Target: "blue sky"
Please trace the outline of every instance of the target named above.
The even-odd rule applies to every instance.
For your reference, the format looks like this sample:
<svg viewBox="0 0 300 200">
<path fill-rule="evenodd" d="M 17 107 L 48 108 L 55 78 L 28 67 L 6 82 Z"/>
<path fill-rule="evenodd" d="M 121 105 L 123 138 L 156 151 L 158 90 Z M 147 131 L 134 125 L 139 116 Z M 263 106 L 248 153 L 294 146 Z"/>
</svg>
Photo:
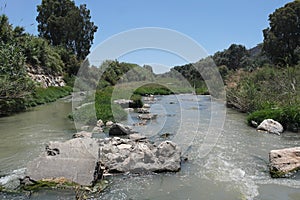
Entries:
<svg viewBox="0 0 300 200">
<path fill-rule="evenodd" d="M 99 44 L 113 35 L 131 29 L 145 27 L 161 27 L 175 30 L 189 36 L 202 46 L 209 54 L 211 54 L 229 47 L 231 43 L 242 44 L 249 48 L 253 47 L 263 40 L 262 30 L 268 26 L 268 15 L 278 8 L 292 1 L 282 0 L 206 0 L 190 0 L 186 1 L 172 0 L 91 0 L 74 0 L 77 5 L 85 3 L 91 11 L 92 19 L 99 28 L 95 36 L 94 43 L 92 50 Z M 35 20 L 37 15 L 36 6 L 41 3 L 41 0 L 0 0 L 1 14 L 6 14 L 13 25 L 24 26 L 27 32 L 37 35 L 37 24 Z M 155 52 L 149 53 L 149 50 L 146 57 L 140 52 L 121 59 L 141 64 L 146 63 L 155 63 L 167 65 L 175 65 L 184 63 L 184 61 L 171 55 Z"/>
</svg>

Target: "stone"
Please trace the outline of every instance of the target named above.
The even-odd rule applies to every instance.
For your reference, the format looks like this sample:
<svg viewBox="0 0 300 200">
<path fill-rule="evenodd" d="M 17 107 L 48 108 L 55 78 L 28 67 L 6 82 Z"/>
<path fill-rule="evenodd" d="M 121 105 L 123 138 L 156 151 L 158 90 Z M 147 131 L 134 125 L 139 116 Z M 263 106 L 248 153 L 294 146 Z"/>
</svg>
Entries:
<svg viewBox="0 0 300 200">
<path fill-rule="evenodd" d="M 128 108 L 129 106 L 129 104 L 133 103 L 133 100 L 121 99 L 117 99 L 119 100 L 114 100 L 114 103 L 119 105 L 124 108 Z"/>
<path fill-rule="evenodd" d="M 78 132 L 73 135 L 73 138 L 91 138 L 92 137 L 92 133 L 90 132 L 84 131 L 80 131 L 82 132 Z"/>
<path fill-rule="evenodd" d="M 146 136 L 143 136 L 139 134 L 135 133 L 136 134 L 131 134 L 129 135 L 129 139 L 133 140 L 134 141 L 138 141 L 147 139 Z"/>
<path fill-rule="evenodd" d="M 113 137 L 103 139 L 95 138 L 77 138 L 62 142 L 50 142 L 43 153 L 38 157 L 27 164 L 27 168 L 24 176 L 34 181 L 49 179 L 57 179 L 62 178 L 70 182 L 74 182 L 81 185 L 88 186 L 92 185 L 97 181 L 102 180 L 103 174 L 116 173 L 126 173 L 163 172 L 167 171 L 176 172 L 180 170 L 181 156 L 181 150 L 178 145 L 170 141 L 164 141 L 157 145 L 150 143 L 144 136 L 138 135 L 133 135 L 132 139 Z"/>
<path fill-rule="evenodd" d="M 137 112 L 140 113 L 150 113 L 150 110 L 146 108 L 137 108 Z"/>
<path fill-rule="evenodd" d="M 138 118 L 142 120 L 149 120 L 156 119 L 157 118 L 157 114 L 142 114 L 138 115 Z"/>
<path fill-rule="evenodd" d="M 104 125 L 103 121 L 100 119 L 99 119 L 96 124 L 97 127 L 103 127 Z"/>
<path fill-rule="evenodd" d="M 276 150 L 271 150 L 269 154 L 269 159 L 270 163 L 269 167 L 271 176 L 275 178 L 285 177 L 289 177 L 290 176 L 299 170 L 300 170 L 300 147 L 295 147 L 291 148 L 288 148 Z"/>
<path fill-rule="evenodd" d="M 112 126 L 112 125 L 115 123 L 111 121 L 107 121 L 105 125 L 108 127 Z"/>
<path fill-rule="evenodd" d="M 36 181 L 44 179 L 48 179 L 64 177 L 71 182 L 77 183 L 81 185 L 92 185 L 96 181 L 94 177 L 98 177 L 97 173 L 99 173 L 97 166 L 99 166 L 98 161 L 98 144 L 95 139 L 87 138 L 77 138 L 62 142 L 52 142 L 47 146 L 46 153 L 44 153 L 39 157 L 28 163 L 25 175 Z M 55 149 L 60 153 L 55 155 L 50 155 L 47 153 L 50 149 Z"/>
<path fill-rule="evenodd" d="M 111 128 L 109 130 L 109 135 L 112 136 L 128 135 L 134 133 L 132 129 L 128 126 L 126 126 L 120 123 L 117 123 L 113 124 Z"/>
<path fill-rule="evenodd" d="M 261 130 L 266 131 L 270 133 L 274 133 L 275 134 L 280 135 L 283 131 L 284 130 L 282 125 L 278 122 L 272 119 L 265 119 L 257 128 L 257 130 Z"/>
<path fill-rule="evenodd" d="M 103 129 L 101 127 L 95 126 L 92 131 L 94 133 L 103 133 Z"/>
<path fill-rule="evenodd" d="M 145 104 L 144 103 L 143 108 L 150 108 L 150 104 Z"/>
</svg>

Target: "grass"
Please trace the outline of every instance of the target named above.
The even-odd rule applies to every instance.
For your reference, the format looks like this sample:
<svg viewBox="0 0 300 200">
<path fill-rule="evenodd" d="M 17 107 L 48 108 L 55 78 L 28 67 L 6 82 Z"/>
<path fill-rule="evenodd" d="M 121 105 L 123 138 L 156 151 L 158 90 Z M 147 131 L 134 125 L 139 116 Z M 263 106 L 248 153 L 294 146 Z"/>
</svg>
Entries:
<svg viewBox="0 0 300 200">
<path fill-rule="evenodd" d="M 32 107 L 38 105 L 56 101 L 58 99 L 66 96 L 71 94 L 72 90 L 72 88 L 68 86 L 62 87 L 56 87 L 50 86 L 52 87 L 44 88 L 36 88 L 36 90 L 33 94 L 27 101 L 27 107 Z"/>
<path fill-rule="evenodd" d="M 227 79 L 227 104 L 243 112 L 249 113 L 247 120 L 248 124 L 250 124 L 252 120 L 258 123 L 262 122 L 265 119 L 273 119 L 281 123 L 285 129 L 297 132 L 299 130 L 300 122 L 300 67 L 299 66 L 280 68 L 273 66 L 265 66 L 252 72 L 240 71 L 237 72 Z"/>
</svg>

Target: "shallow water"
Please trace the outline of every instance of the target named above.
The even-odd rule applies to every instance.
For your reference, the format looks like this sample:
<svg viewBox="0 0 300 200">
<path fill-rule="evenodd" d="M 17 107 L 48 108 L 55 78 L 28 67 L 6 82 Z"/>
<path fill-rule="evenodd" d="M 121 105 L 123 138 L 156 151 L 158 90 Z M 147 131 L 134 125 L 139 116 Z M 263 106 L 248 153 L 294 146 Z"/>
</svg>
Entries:
<svg viewBox="0 0 300 200">
<path fill-rule="evenodd" d="M 176 95 L 169 96 L 157 96 L 158 100 L 151 108 L 151 112 L 158 114 L 158 118 L 150 122 L 147 126 L 135 127 L 135 129 L 154 140 L 165 140 L 159 136 L 165 133 L 171 133 L 170 139 L 181 145 L 184 155 L 188 157 L 188 161 L 183 163 L 181 171 L 177 173 L 117 176 L 110 178 L 111 186 L 102 193 L 94 198 L 107 200 L 132 199 L 157 199 L 161 200 L 178 199 L 226 199 L 230 200 L 237 199 L 282 199 L 293 200 L 300 199 L 300 182 L 299 178 L 289 179 L 271 179 L 268 170 L 268 154 L 271 149 L 299 146 L 300 142 L 300 135 L 292 133 L 286 133 L 280 136 L 257 132 L 245 124 L 245 115 L 223 107 L 221 103 L 211 102 L 210 96 Z M 0 175 L 11 174 L 13 170 L 25 167 L 27 161 L 35 158 L 49 140 L 64 140 L 69 139 L 74 131 L 74 126 L 66 117 L 71 110 L 71 105 L 63 100 L 36 108 L 32 111 L 5 118 L 0 118 L 1 135 L 0 146 Z M 74 191 L 59 191 L 47 190 L 32 195 L 30 199 L 74 199 Z M 227 112 L 224 127 L 220 135 L 212 133 L 218 138 L 216 145 L 212 140 L 206 140 L 208 129 L 218 131 L 213 127 L 221 124 L 223 111 Z M 25 196 L 7 196 L 0 193 L 0 199 L 25 199 Z M 210 142 L 213 148 L 206 153 L 202 151 L 201 146 Z M 131 113 L 127 123 L 132 124 L 137 121 L 137 114 Z M 217 119 L 209 126 L 210 118 Z M 211 112 L 213 107 L 218 109 Z"/>
</svg>

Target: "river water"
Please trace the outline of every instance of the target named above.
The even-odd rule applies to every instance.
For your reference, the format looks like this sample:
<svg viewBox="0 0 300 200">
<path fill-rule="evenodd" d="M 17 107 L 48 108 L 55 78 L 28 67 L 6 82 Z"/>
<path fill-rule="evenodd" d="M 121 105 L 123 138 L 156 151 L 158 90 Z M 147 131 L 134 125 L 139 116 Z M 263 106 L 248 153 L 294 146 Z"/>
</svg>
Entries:
<svg viewBox="0 0 300 200">
<path fill-rule="evenodd" d="M 112 200 L 130 200 L 161 200 L 188 199 L 192 200 L 207 199 L 221 200 L 248 199 L 267 200 L 271 199 L 290 200 L 300 200 L 300 177 L 276 179 L 270 178 L 268 170 L 268 154 L 271 149 L 300 146 L 300 135 L 287 132 L 280 136 L 258 132 L 245 124 L 245 115 L 224 107 L 221 103 L 211 101 L 210 96 L 178 95 L 170 95 L 168 96 L 158 96 L 156 102 L 151 107 L 151 112 L 159 114 L 157 119 L 152 121 L 146 126 L 134 127 L 138 131 L 154 140 L 166 140 L 159 135 L 170 133 L 169 139 L 174 141 L 180 145 L 184 155 L 188 160 L 182 163 L 182 168 L 180 172 L 176 173 L 150 174 L 144 175 L 126 175 L 111 177 L 109 180 L 111 184 L 104 192 L 96 196 L 95 199 Z M 31 111 L 0 119 L 0 178 L 0 183 L 23 171 L 28 161 L 34 159 L 43 149 L 47 142 L 55 140 L 63 141 L 71 138 L 75 130 L 74 125 L 66 117 L 71 110 L 71 104 L 66 98 L 57 102 L 37 107 Z M 74 199 L 74 191 L 60 191 L 46 190 L 33 194 L 29 199 Z M 207 140 L 207 130 L 213 130 L 214 126 L 222 125 L 222 117 L 226 110 L 226 118 L 222 131 L 218 134 L 218 129 L 211 133 L 217 140 Z M 0 199 L 28 199 L 24 196 L 0 194 Z M 132 124 L 137 122 L 136 113 L 131 113 L 125 123 Z M 209 143 L 210 148 L 205 152 L 200 148 Z"/>
</svg>

